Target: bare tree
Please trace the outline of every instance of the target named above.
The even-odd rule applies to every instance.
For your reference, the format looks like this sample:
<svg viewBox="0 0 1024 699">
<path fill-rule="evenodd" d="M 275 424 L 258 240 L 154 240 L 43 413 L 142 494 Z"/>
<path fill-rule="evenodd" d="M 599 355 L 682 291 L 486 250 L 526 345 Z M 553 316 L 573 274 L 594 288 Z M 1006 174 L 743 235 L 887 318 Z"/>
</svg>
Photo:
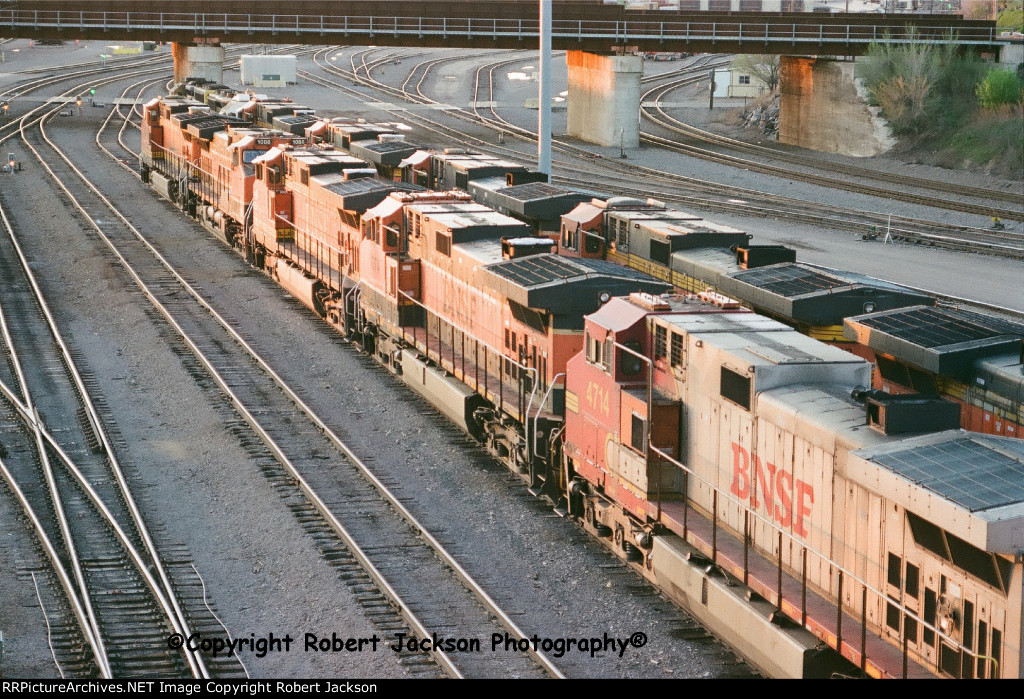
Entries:
<svg viewBox="0 0 1024 699">
<path fill-rule="evenodd" d="M 755 77 L 767 87 L 768 92 L 775 92 L 778 88 L 780 81 L 780 55 L 741 55 L 736 58 L 732 65 L 733 69 L 749 73 Z"/>
</svg>

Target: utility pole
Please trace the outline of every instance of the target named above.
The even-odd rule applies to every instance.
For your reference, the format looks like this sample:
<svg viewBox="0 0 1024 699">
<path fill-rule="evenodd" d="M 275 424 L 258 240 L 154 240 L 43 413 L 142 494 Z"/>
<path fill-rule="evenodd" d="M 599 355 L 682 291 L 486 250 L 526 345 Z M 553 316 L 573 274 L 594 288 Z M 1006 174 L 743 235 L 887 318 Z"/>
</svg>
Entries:
<svg viewBox="0 0 1024 699">
<path fill-rule="evenodd" d="M 552 11 L 552 0 L 540 0 L 539 84 L 538 123 L 538 170 L 546 175 L 549 182 L 551 173 L 551 77 Z"/>
</svg>

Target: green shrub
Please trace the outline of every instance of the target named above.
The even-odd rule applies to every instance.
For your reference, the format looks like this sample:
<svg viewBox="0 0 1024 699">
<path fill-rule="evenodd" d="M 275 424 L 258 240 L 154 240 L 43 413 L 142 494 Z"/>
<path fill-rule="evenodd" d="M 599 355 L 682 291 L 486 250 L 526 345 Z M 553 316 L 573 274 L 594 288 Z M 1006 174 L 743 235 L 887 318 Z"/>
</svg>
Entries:
<svg viewBox="0 0 1024 699">
<path fill-rule="evenodd" d="M 941 87 L 945 93 L 954 88 L 949 86 L 948 69 L 956 57 L 952 46 L 911 41 L 902 44 L 876 43 L 869 46 L 865 59 L 857 64 L 857 74 L 863 81 L 873 101 L 881 107 L 885 116 L 897 133 L 917 133 L 929 127 L 929 108 L 934 101 L 933 88 Z M 915 33 L 911 27 L 909 31 L 912 38 Z"/>
<path fill-rule="evenodd" d="M 1022 91 L 1021 82 L 1015 70 L 991 70 L 979 84 L 975 92 L 982 107 L 986 109 L 995 109 L 1005 105 L 1017 104 L 1021 101 Z"/>
<path fill-rule="evenodd" d="M 1002 29 L 1016 29 L 1020 30 L 1024 25 L 1024 11 L 1019 9 L 1015 10 L 1005 10 L 999 13 L 997 20 L 997 28 Z"/>
<path fill-rule="evenodd" d="M 1017 179 L 1024 170 L 1024 102 L 1022 96 L 1023 76 L 1012 70 L 991 70 L 992 66 L 971 53 L 958 53 L 953 46 L 921 43 L 896 44 L 880 43 L 870 46 L 866 56 L 857 63 L 857 76 L 863 80 L 871 101 L 880 107 L 893 132 L 900 137 L 902 147 L 918 153 L 914 156 L 933 163 L 951 167 L 978 166 L 992 173 Z"/>
</svg>

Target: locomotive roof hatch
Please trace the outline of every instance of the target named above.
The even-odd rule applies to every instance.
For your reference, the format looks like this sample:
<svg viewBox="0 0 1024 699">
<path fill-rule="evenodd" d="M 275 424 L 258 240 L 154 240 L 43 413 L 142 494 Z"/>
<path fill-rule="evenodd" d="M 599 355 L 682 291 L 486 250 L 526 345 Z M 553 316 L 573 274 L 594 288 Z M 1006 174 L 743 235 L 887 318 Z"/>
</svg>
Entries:
<svg viewBox="0 0 1024 699">
<path fill-rule="evenodd" d="M 491 276 L 491 286 L 504 296 L 526 307 L 547 310 L 555 314 L 592 313 L 608 298 L 638 291 L 660 294 L 670 290 L 669 285 L 644 273 L 600 260 L 567 258 L 552 254 L 541 254 L 487 265 L 483 270 Z"/>
<path fill-rule="evenodd" d="M 892 284 L 862 276 L 821 270 L 803 263 L 780 263 L 732 273 L 721 277 L 719 283 L 721 291 L 735 297 L 746 299 L 756 308 L 814 326 L 841 326 L 844 318 L 858 314 L 933 302 L 930 296 Z"/>
<path fill-rule="evenodd" d="M 848 469 L 849 477 L 878 492 L 884 492 L 889 499 L 976 547 L 992 553 L 1019 555 L 1024 548 L 1024 440 L 968 432 L 964 430 L 952 430 L 861 449 L 852 453 Z"/>
<path fill-rule="evenodd" d="M 844 324 L 845 336 L 871 348 L 931 372 L 945 376 L 965 377 L 970 374 L 977 360 L 1002 355 L 1019 355 L 1024 337 L 1024 325 L 985 314 L 959 309 L 923 306 L 905 308 L 847 318 Z"/>
</svg>

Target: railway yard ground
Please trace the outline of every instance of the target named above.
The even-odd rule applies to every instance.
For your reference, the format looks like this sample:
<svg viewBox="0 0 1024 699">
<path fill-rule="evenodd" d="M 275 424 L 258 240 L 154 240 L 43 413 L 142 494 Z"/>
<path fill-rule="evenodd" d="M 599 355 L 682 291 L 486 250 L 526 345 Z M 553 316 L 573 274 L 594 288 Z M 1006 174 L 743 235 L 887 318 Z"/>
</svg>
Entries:
<svg viewBox="0 0 1024 699">
<path fill-rule="evenodd" d="M 95 137 L 123 90 L 142 77 L 126 77 L 98 88 L 95 102 L 48 121 L 47 133 L 81 169 L 305 402 L 348 444 L 528 635 L 550 638 L 647 635 L 646 645 L 621 653 L 568 653 L 553 662 L 568 677 L 749 677 L 757 673 L 569 520 L 560 516 L 424 402 L 343 340 L 321 320 L 96 147 Z M 337 562 L 338 554 L 274 470 L 271 451 L 253 435 L 171 327 L 141 292 L 81 212 L 74 210 L 10 125 L 24 112 L 85 79 L 68 81 L 9 101 L 17 106 L 0 132 L 2 153 L 14 152 L 22 167 L 16 174 L 0 173 L 0 200 L 62 331 L 100 399 L 130 484 L 159 547 L 167 549 L 175 587 L 195 590 L 200 575 L 211 609 L 234 637 L 302 636 L 387 637 L 401 626 L 380 617 L 381 597 Z M 769 216 L 751 216 L 715 209 L 701 215 L 753 233 L 753 242 L 794 246 L 803 261 L 865 274 L 1024 313 L 1022 260 L 913 244 L 866 241 L 855 232 Z M 71 615 L 9 487 L 0 485 L 0 626 L 4 642 L 0 677 L 57 677 L 42 609 L 56 634 L 73 635 Z M 621 161 L 618 148 L 586 148 L 621 167 L 636 165 L 823 205 L 986 228 L 986 218 L 849 192 L 700 160 L 645 144 Z M 536 82 L 507 74 L 532 74 L 531 53 L 494 55 L 376 49 L 376 57 L 394 55 L 372 77 L 398 86 L 414 64 L 429 57 L 451 58 L 427 77 L 421 89 L 440 103 L 467 108 L 473 73 L 480 64 L 512 58 L 495 98 L 505 119 L 528 126 L 537 114 L 523 105 L 536 93 Z M 394 653 L 384 647 L 376 652 L 334 653 L 313 652 L 240 653 L 245 668 L 231 667 L 229 672 L 257 677 L 436 677 L 443 672 L 421 654 Z M 260 91 L 292 98 L 325 116 L 360 115 L 370 121 L 409 122 L 410 141 L 443 148 L 452 138 L 413 123 L 412 116 L 445 119 L 441 108 L 404 104 L 334 75 L 350 92 L 339 94 L 300 76 L 300 84 Z M 100 45 L 33 46 L 17 40 L 1 46 L 0 91 L 14 88 L 29 77 L 19 71 L 46 69 L 55 75 L 71 64 L 96 60 Z M 1024 195 L 1024 183 L 874 158 L 857 165 Z M 716 123 L 743 100 L 720 101 L 709 115 L 704 94 L 684 89 L 676 98 L 674 116 L 696 126 Z M 321 464 L 319 479 L 347 479 L 337 454 L 326 452 L 305 456 Z M 497 134 L 487 127 L 449 120 L 473 143 L 498 146 Z M 0 442 L 17 445 L 14 411 L 0 404 Z M 526 162 L 535 154 L 532 145 L 510 137 L 501 144 Z M 171 71 L 169 61 L 142 96 L 142 103 L 161 92 Z M 300 69 L 327 77 L 308 51 L 297 49 Z M 113 224 L 112 212 L 87 207 L 100 228 Z M 341 68 L 358 51 L 350 48 L 327 52 Z M 344 488 L 329 493 L 327 506 L 343 509 Z M 565 132 L 565 111 L 555 111 L 555 136 Z M 189 608 L 204 618 L 206 605 L 193 594 Z M 555 64 L 556 86 L 566 82 L 564 61 Z M 1005 221 L 1008 231 L 1024 235 L 1021 219 Z M 138 130 L 128 127 L 124 140 L 138 148 Z M 665 71 L 678 70 L 682 62 L 649 65 Z M 238 72 L 225 72 L 225 83 L 238 85 Z M 0 257 L 12 254 L 3 231 Z M 383 539 L 372 548 L 384 552 L 394 543 Z M 118 159 L 139 170 L 129 152 Z M 439 635 L 458 635 L 458 629 L 437 629 Z M 597 193 L 614 194 L 614 180 Z"/>
</svg>

